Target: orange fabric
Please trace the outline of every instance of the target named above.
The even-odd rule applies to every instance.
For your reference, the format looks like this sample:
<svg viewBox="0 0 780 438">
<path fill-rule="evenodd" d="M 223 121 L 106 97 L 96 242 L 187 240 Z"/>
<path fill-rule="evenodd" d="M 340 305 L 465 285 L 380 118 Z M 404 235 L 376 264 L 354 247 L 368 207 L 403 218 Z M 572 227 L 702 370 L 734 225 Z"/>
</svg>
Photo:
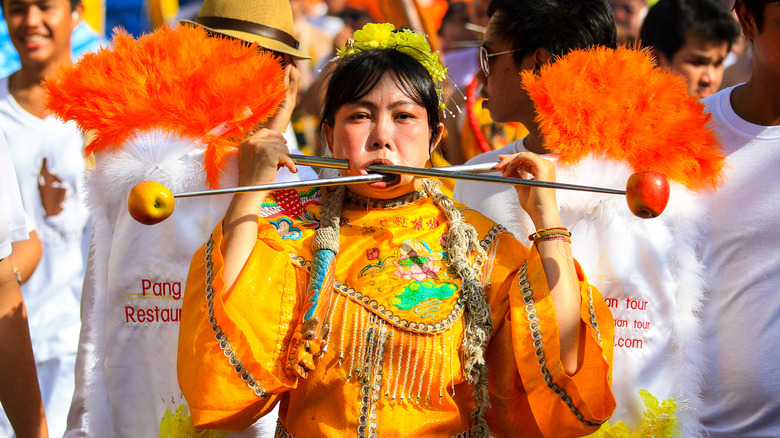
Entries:
<svg viewBox="0 0 780 438">
<path fill-rule="evenodd" d="M 424 6 L 419 4 L 417 0 L 382 0 L 378 2 L 380 10 L 386 21 L 394 24 L 396 28 L 407 27 L 411 28 L 412 20 L 418 19 L 423 29 L 414 29 L 427 35 L 434 50 L 438 50 L 438 31 L 449 4 L 447 0 L 434 0 L 427 2 Z M 407 8 L 404 7 L 406 2 L 410 7 L 409 12 L 414 13 L 417 17 L 411 17 L 407 16 Z"/>
<path fill-rule="evenodd" d="M 375 22 L 379 23 L 387 21 L 385 17 L 379 4 L 379 0 L 347 0 L 345 4 L 345 8 L 351 8 L 368 13 Z"/>
<path fill-rule="evenodd" d="M 92 131 L 95 136 L 85 150 L 85 156 L 97 151 L 118 149 L 138 131 L 157 129 L 195 140 L 200 138 L 207 147 L 205 165 L 209 186 L 216 187 L 227 156 L 233 153 L 237 141 L 275 112 L 286 92 L 280 62 L 269 52 L 258 53 L 257 46 L 247 46 L 229 39 L 208 37 L 204 29 L 188 26 L 179 26 L 174 29 L 165 27 L 136 39 L 126 34 L 115 34 L 111 46 L 83 55 L 77 64 L 59 67 L 55 75 L 44 83 L 50 96 L 46 107 L 63 120 L 75 120 L 82 131 Z M 204 137 L 213 129 L 225 123 L 232 123 L 232 129 L 218 138 Z"/>
<path fill-rule="evenodd" d="M 243 364 L 273 397 L 258 398 L 227 361 L 208 320 L 205 286 L 204 247 L 194 256 L 183 304 L 178 362 L 179 382 L 197 427 L 242 429 L 280 402 L 280 421 L 289 433 L 298 437 L 340 437 L 357 435 L 361 422 L 361 406 L 374 411 L 378 436 L 453 436 L 470 429 L 473 388 L 464 381 L 459 349 L 464 329 L 459 289 L 460 279 L 449 269 L 442 239 L 447 230 L 446 218 L 427 197 L 390 209 L 346 204 L 342 213 L 341 244 L 335 267 L 336 286 L 320 294 L 320 305 L 334 310 L 325 317 L 331 328 L 328 349 L 305 380 L 292 377 L 284 368 L 284 355 L 304 298 L 312 256 L 311 241 L 320 211 L 320 190 L 301 190 L 296 200 L 281 205 L 267 199 L 257 243 L 235 286 L 227 294 L 221 282 L 221 227 L 216 228 L 212 252 L 215 321 Z M 612 337 L 611 314 L 595 288 L 591 293 L 595 313 L 590 315 L 587 282 L 582 282 L 585 361 L 576 375 L 567 377 L 559 363 L 557 332 L 548 291 L 538 256 L 476 211 L 464 210 L 467 220 L 475 226 L 490 256 L 482 268 L 487 297 L 496 328 L 487 352 L 491 397 L 495 402 L 488 415 L 492 436 L 517 436 L 517 430 L 528 431 L 528 436 L 580 436 L 596 430 L 576 417 L 575 411 L 594 425 L 605 421 L 615 408 L 608 382 Z M 537 313 L 550 379 L 570 398 L 573 410 L 543 381 L 533 342 L 519 271 L 526 259 L 528 275 Z M 598 321 L 603 350 L 597 342 L 590 318 Z"/>
<path fill-rule="evenodd" d="M 692 189 L 715 188 L 722 180 L 723 152 L 712 131 L 706 126 L 711 118 L 697 98 L 688 96 L 683 77 L 654 67 L 649 51 L 620 47 L 615 50 L 603 47 L 584 50 L 574 50 L 553 63 L 544 66 L 540 75 L 527 70 L 521 74 L 523 83 L 535 105 L 539 127 L 547 149 L 559 153 L 561 163 L 574 164 L 583 158 L 593 154 L 628 163 L 635 170 L 655 170 Z"/>
</svg>

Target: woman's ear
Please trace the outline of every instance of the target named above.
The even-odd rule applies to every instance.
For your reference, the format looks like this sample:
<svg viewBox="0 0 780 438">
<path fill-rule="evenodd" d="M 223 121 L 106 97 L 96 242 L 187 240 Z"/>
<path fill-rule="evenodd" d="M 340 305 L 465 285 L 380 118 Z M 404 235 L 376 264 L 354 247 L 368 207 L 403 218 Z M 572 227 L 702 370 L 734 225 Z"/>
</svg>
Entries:
<svg viewBox="0 0 780 438">
<path fill-rule="evenodd" d="M 322 123 L 321 127 L 326 145 L 329 151 L 331 156 L 335 156 L 333 146 L 333 129 L 329 125 Z"/>
<path fill-rule="evenodd" d="M 433 153 L 435 149 L 439 146 L 444 130 L 444 124 L 439 122 L 435 138 L 431 144 L 429 148 L 429 155 Z"/>
</svg>

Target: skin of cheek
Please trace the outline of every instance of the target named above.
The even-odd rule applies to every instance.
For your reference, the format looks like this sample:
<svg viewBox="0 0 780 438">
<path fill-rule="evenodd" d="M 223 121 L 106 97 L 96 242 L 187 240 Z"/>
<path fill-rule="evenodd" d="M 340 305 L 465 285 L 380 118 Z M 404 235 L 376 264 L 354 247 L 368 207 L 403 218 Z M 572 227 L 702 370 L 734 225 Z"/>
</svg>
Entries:
<svg viewBox="0 0 780 438">
<path fill-rule="evenodd" d="M 377 155 L 366 151 L 365 147 L 371 134 L 370 129 L 363 127 L 350 126 L 340 130 L 323 124 L 323 130 L 329 151 L 334 158 L 349 160 L 351 164 L 358 164 L 358 168 L 350 166 L 350 170 L 341 172 L 346 175 L 360 174 L 360 165 L 372 159 L 372 155 Z M 424 135 L 427 140 L 430 136 L 430 132 L 425 124 L 426 129 L 407 133 L 409 142 L 399 138 L 397 143 L 401 145 L 414 144 L 414 150 L 407 150 L 402 146 L 398 146 L 398 151 L 384 154 L 393 164 L 421 168 L 426 166 L 430 156 L 439 144 L 444 130 L 444 125 L 440 123 L 432 146 L 426 147 L 420 143 L 419 139 Z M 374 190 L 368 185 L 351 185 L 349 189 L 360 195 L 378 198 L 390 198 L 400 196 L 411 191 L 419 189 L 421 179 L 408 175 L 400 175 L 400 182 L 395 185 L 395 190 L 385 191 Z"/>
</svg>

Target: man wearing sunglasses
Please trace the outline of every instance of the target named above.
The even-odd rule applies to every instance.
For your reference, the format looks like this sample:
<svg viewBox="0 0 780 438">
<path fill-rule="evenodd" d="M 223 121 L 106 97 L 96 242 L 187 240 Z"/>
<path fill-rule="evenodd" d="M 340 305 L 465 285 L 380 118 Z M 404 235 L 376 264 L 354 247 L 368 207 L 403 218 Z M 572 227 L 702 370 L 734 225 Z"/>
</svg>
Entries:
<svg viewBox="0 0 780 438">
<path fill-rule="evenodd" d="M 488 8 L 489 21 L 480 52 L 480 70 L 476 76 L 482 87 L 482 94 L 486 99 L 483 104 L 490 112 L 491 118 L 497 122 L 521 122 L 531 131 L 524 141 L 526 147 L 532 152 L 545 153 L 534 120 L 536 116 L 533 104 L 521 84 L 519 73 L 525 70 L 539 71 L 542 66 L 573 50 L 601 45 L 614 48 L 616 35 L 615 24 L 609 8 L 604 0 L 587 0 L 572 2 L 556 0 L 530 0 L 526 1 L 492 0 Z"/>
<path fill-rule="evenodd" d="M 612 389 L 617 405 L 610 423 L 624 422 L 630 430 L 637 430 L 647 409 L 639 390 L 647 390 L 660 400 L 686 400 L 686 407 L 680 407 L 673 413 L 684 436 L 700 436 L 701 426 L 695 417 L 701 373 L 699 366 L 680 366 L 702 357 L 696 310 L 703 300 L 704 283 L 696 274 L 704 268 L 694 254 L 699 237 L 695 227 L 702 223 L 692 195 L 679 184 L 673 188 L 672 197 L 680 200 L 680 204 L 670 203 L 660 218 L 645 221 L 630 214 L 623 198 L 598 196 L 568 191 L 558 191 L 557 198 L 563 223 L 572 233 L 572 252 L 590 281 L 602 293 L 614 316 L 614 340 L 605 340 L 614 346 Z M 525 138 L 470 160 L 467 164 L 497 162 L 500 155 L 529 152 L 545 155 L 556 163 L 557 181 L 580 185 L 624 188 L 633 169 L 623 161 L 604 159 L 604 151 L 596 146 L 577 162 L 560 160 L 545 147 L 556 148 L 559 144 L 548 144 L 540 131 L 537 108 L 523 85 L 522 73 L 533 73 L 538 80 L 543 67 L 558 62 L 571 66 L 566 55 L 573 50 L 601 46 L 615 49 L 617 32 L 612 12 L 606 0 L 491 0 L 488 11 L 490 17 L 480 52 L 481 71 L 476 74 L 491 118 L 498 122 L 521 122 L 530 132 Z M 527 236 L 533 226 L 525 213 L 513 210 L 509 201 L 517 194 L 511 186 L 457 180 L 454 191 L 454 198 L 505 226 L 517 236 Z M 616 93 L 609 102 L 589 99 L 574 85 L 568 90 L 566 102 L 550 100 L 540 107 L 546 114 L 555 111 L 561 131 L 586 132 L 598 138 L 601 126 L 590 126 L 572 113 L 561 114 L 556 108 L 576 106 L 579 112 L 597 114 L 619 126 L 623 115 L 609 108 L 628 108 L 637 90 L 654 85 L 638 81 L 620 89 L 635 88 L 623 94 Z M 582 89 L 596 89 L 584 74 L 570 78 L 570 84 L 583 77 Z M 583 147 L 572 133 L 564 146 Z M 681 155 L 669 150 L 664 159 L 674 160 Z M 603 83 L 614 90 L 621 84 Z M 545 77 L 545 86 L 555 86 Z M 591 144 L 607 144 L 606 139 Z"/>
</svg>

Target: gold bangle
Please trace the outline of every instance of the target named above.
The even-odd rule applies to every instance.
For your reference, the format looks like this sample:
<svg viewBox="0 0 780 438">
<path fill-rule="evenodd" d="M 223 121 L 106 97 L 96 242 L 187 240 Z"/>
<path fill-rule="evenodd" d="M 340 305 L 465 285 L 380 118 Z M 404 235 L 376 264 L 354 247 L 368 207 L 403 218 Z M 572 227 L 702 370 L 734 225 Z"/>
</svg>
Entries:
<svg viewBox="0 0 780 438">
<path fill-rule="evenodd" d="M 529 235 L 528 239 L 532 241 L 549 236 L 558 235 L 569 237 L 571 237 L 571 232 L 564 227 L 554 227 L 556 228 L 543 229 L 537 230 L 534 234 Z"/>
</svg>

